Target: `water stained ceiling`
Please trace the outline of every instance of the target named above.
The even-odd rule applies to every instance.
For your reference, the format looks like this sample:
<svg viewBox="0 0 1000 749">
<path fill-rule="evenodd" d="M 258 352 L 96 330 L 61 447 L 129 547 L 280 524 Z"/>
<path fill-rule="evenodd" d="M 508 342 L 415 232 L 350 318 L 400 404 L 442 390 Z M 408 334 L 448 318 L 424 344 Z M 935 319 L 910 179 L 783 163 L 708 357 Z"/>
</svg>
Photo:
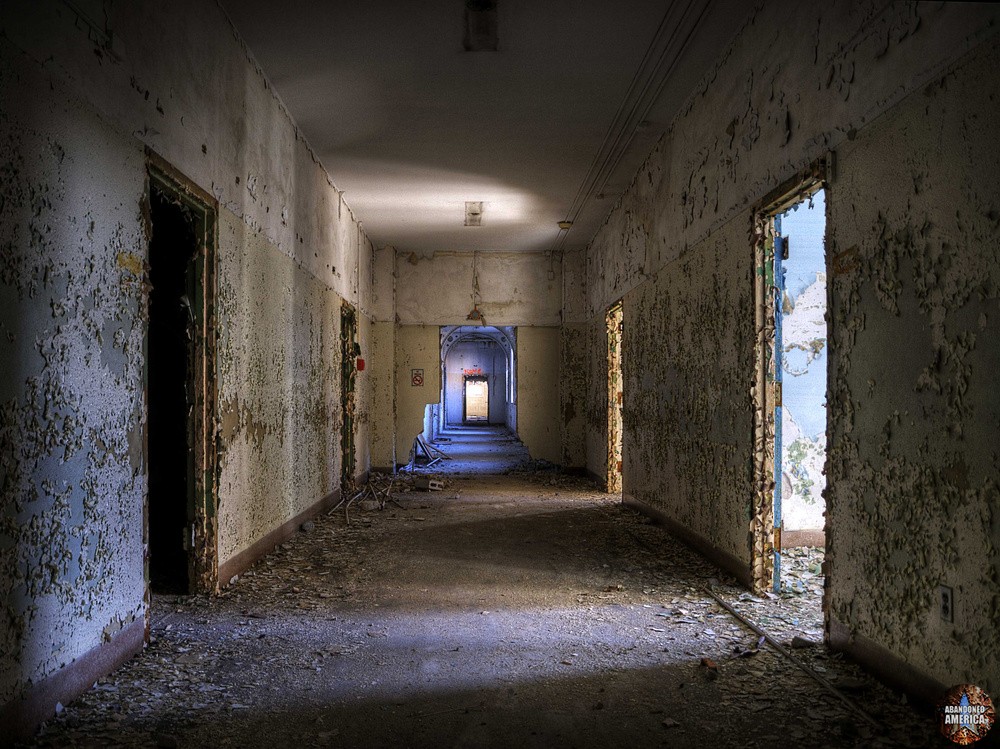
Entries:
<svg viewBox="0 0 1000 749">
<path fill-rule="evenodd" d="M 232 21 L 374 243 L 420 253 L 442 250 L 543 251 L 585 246 L 677 110 L 744 21 L 747 9 L 735 0 L 456 0 L 336 2 L 223 0 Z M 479 226 L 466 226 L 468 202 L 483 202 Z M 497 51 L 466 51 L 467 42 L 489 47 L 494 42 Z M 560 230 L 559 221 L 573 221 L 570 230 Z"/>
</svg>

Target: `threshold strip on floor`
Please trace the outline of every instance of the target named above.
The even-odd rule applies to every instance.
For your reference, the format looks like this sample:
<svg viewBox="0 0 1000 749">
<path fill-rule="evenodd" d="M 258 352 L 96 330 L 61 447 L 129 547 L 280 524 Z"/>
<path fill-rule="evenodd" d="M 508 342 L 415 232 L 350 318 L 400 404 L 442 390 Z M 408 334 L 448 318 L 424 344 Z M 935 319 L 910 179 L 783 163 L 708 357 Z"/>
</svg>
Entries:
<svg viewBox="0 0 1000 749">
<path fill-rule="evenodd" d="M 880 724 L 856 703 L 835 687 L 832 683 L 806 664 L 798 660 L 783 646 L 761 628 L 734 608 L 709 588 L 705 586 L 704 591 L 710 596 L 733 616 L 760 636 L 774 649 L 811 677 L 846 705 L 849 709 L 875 728 L 880 728 Z"/>
</svg>

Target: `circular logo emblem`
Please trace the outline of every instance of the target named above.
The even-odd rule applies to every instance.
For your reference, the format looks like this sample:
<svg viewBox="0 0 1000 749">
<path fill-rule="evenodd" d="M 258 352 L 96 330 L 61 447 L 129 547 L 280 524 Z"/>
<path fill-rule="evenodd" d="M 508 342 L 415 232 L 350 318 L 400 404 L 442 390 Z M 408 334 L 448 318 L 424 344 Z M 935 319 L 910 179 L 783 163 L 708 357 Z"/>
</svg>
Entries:
<svg viewBox="0 0 1000 749">
<path fill-rule="evenodd" d="M 974 685 L 961 684 L 953 687 L 945 694 L 939 705 L 939 720 L 941 733 L 952 742 L 961 745 L 970 745 L 983 739 L 992 727 L 995 719 L 995 710 L 991 699 L 982 689 Z"/>
</svg>

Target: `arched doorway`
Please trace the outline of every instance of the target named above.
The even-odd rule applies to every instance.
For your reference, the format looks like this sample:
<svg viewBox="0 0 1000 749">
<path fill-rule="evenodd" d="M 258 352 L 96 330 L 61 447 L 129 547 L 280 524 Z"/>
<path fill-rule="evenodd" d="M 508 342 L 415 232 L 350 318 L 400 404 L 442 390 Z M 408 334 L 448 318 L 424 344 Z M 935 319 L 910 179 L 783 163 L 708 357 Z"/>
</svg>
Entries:
<svg viewBox="0 0 1000 749">
<path fill-rule="evenodd" d="M 442 392 L 434 430 L 469 424 L 504 425 L 516 431 L 516 400 L 515 331 L 514 327 L 464 326 L 446 326 L 441 329 Z"/>
</svg>

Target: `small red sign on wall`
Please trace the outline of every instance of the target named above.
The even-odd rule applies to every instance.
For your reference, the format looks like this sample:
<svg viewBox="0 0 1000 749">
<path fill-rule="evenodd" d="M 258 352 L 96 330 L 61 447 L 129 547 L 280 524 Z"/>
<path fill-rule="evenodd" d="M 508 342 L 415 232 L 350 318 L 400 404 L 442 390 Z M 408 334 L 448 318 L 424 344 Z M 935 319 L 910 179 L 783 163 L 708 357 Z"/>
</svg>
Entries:
<svg viewBox="0 0 1000 749">
<path fill-rule="evenodd" d="M 483 373 L 482 368 L 467 368 L 463 370 L 463 375 L 468 376 L 481 376 Z"/>
<path fill-rule="evenodd" d="M 423 386 L 424 382 L 424 369 L 411 369 L 411 386 L 418 387 Z"/>
</svg>

